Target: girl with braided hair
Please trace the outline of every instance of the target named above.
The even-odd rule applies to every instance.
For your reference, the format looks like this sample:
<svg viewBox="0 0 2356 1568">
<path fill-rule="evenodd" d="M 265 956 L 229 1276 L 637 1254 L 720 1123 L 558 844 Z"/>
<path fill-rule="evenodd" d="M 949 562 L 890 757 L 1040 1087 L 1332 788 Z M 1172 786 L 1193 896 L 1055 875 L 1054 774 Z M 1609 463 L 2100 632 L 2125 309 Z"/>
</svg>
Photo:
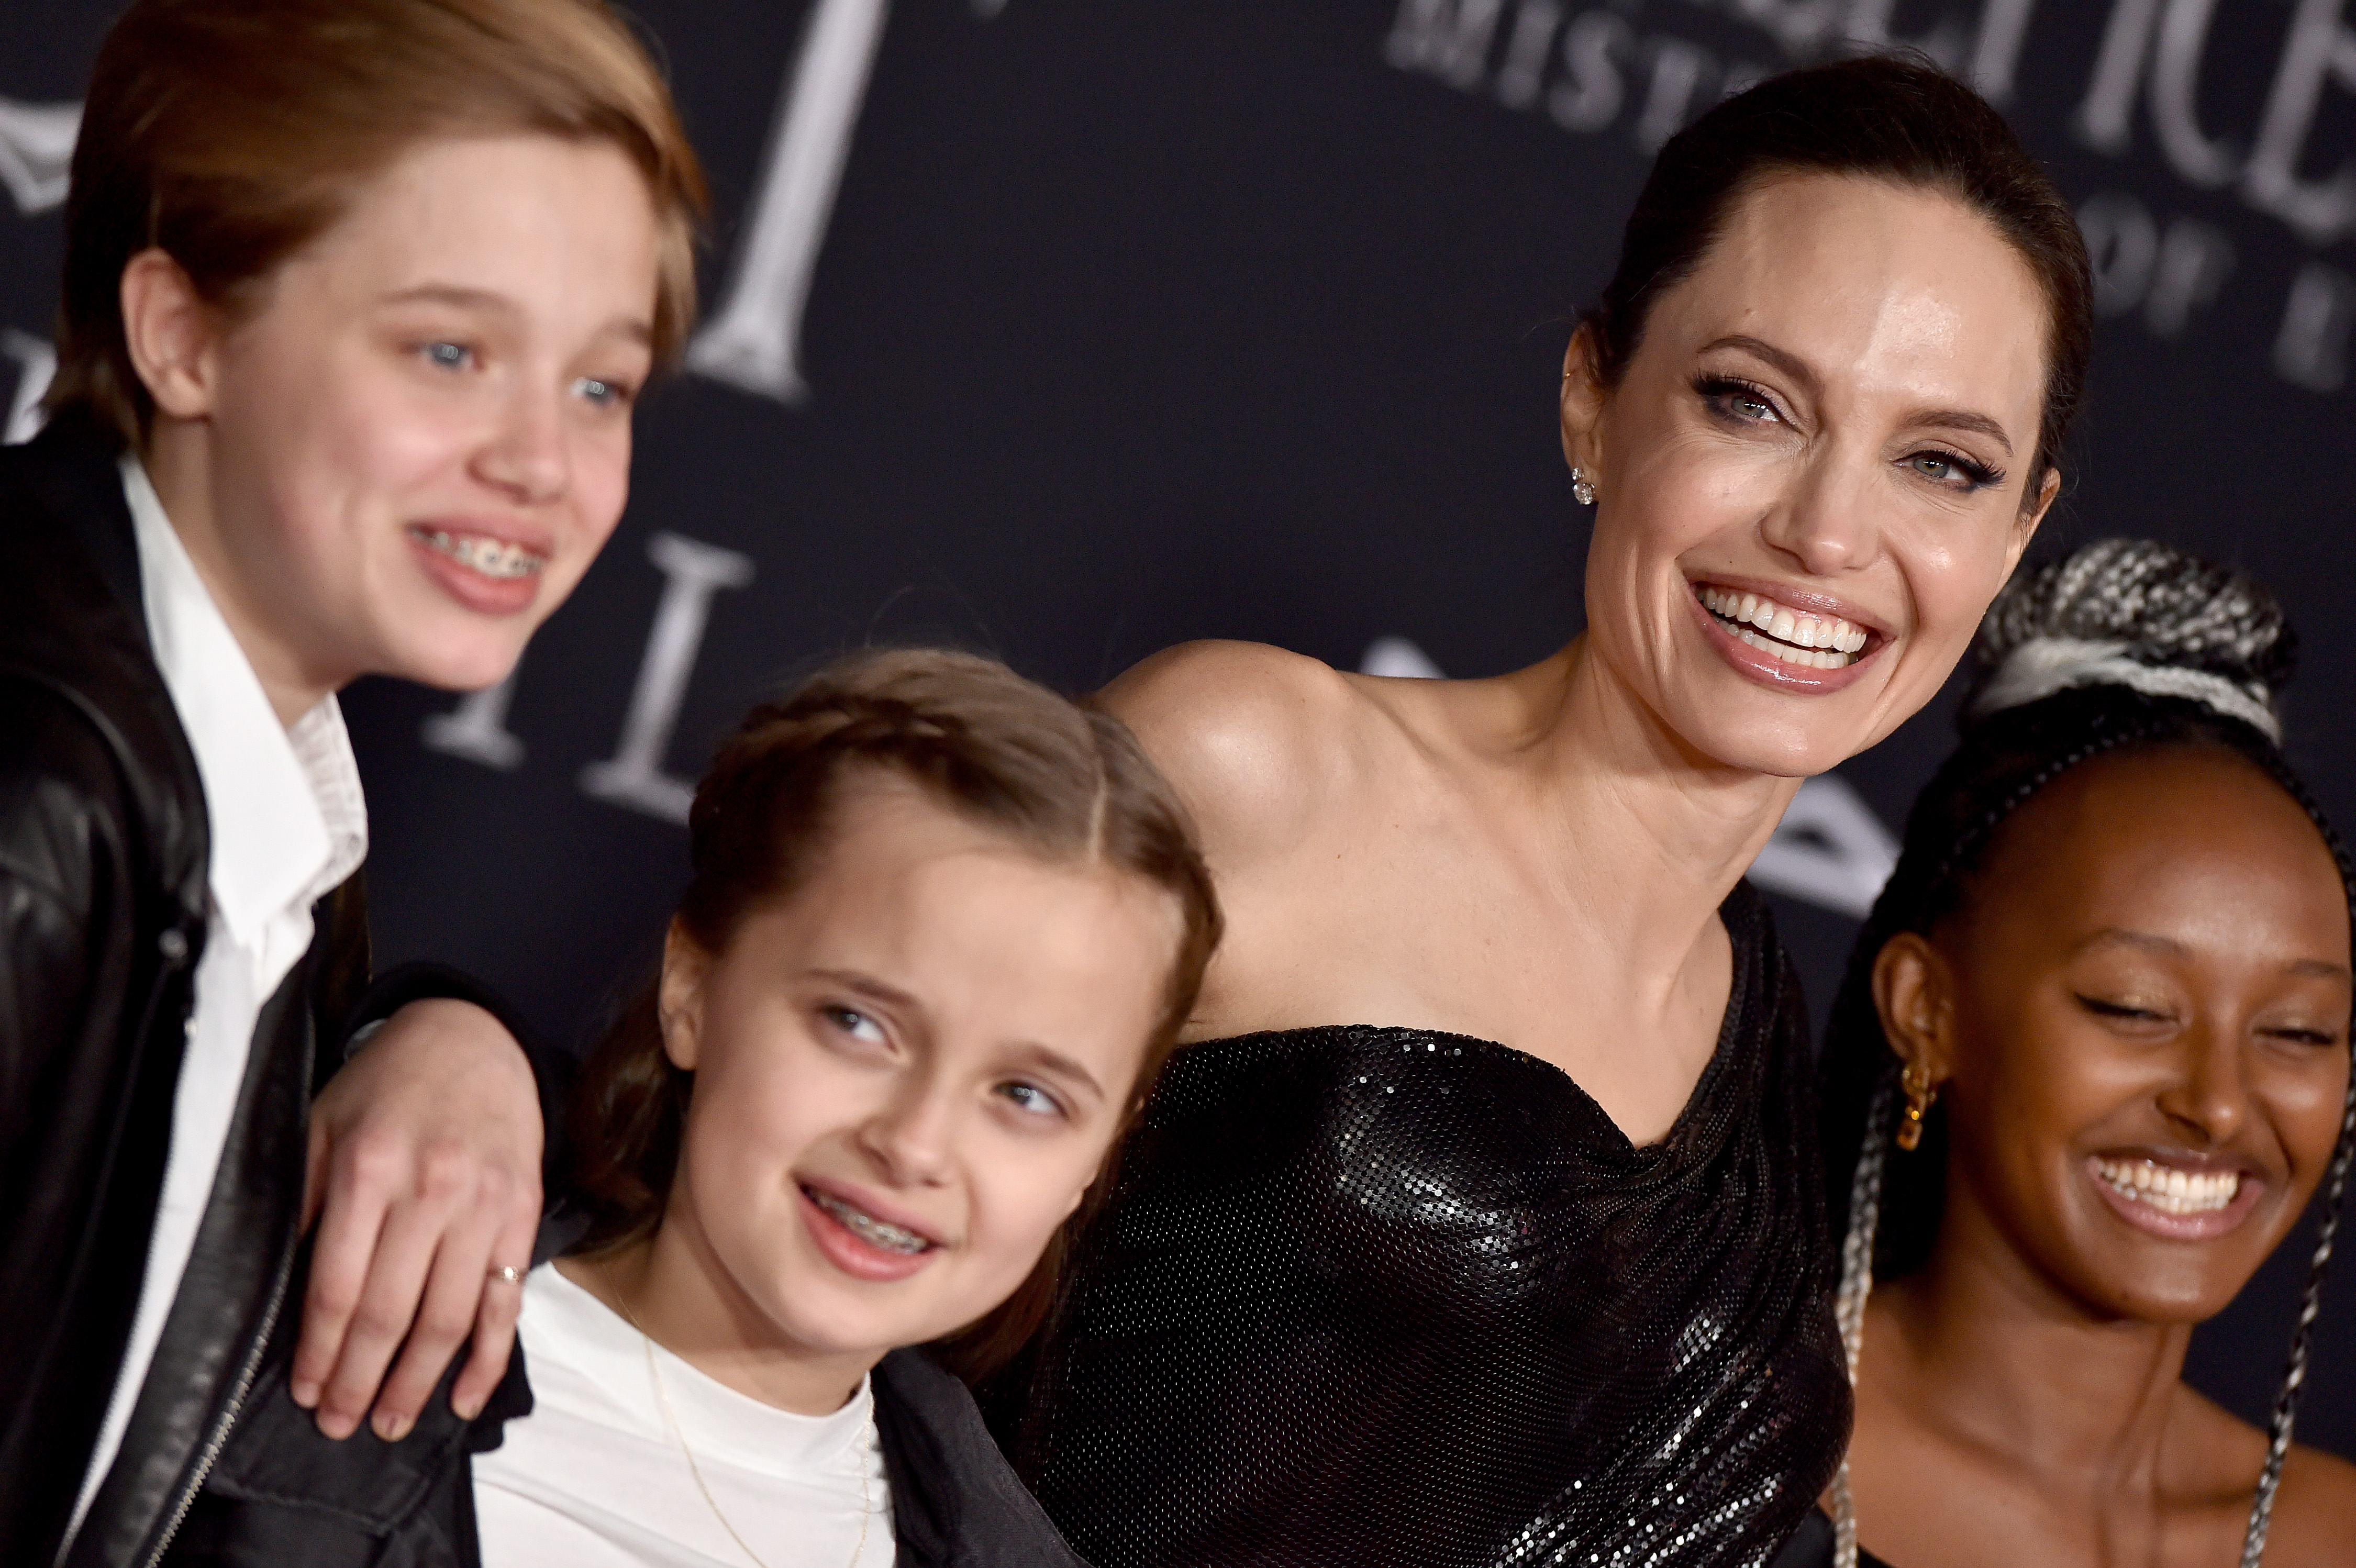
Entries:
<svg viewBox="0 0 2356 1568">
<path fill-rule="evenodd" d="M 2290 1443 L 2356 1120 L 2350 1067 L 2351 886 L 2349 856 L 2280 750 L 2277 709 L 2296 646 L 2276 602 L 2251 580 L 2151 542 L 2092 544 L 2008 588 L 1986 619 L 1960 746 L 1916 801 L 1901 861 L 1860 938 L 1833 1012 L 1821 1069 L 1832 1202 L 1847 1233 L 1838 1316 L 1858 1391 L 1857 1434 L 1828 1509 L 1785 1561 L 1930 1568 L 1968 1563 L 2343 1564 L 2356 1532 L 2356 1467 Z M 2270 1431 L 2261 1434 L 2184 1386 L 2179 1377 L 2193 1326 L 2222 1310 L 2296 1224 L 2320 1186 L 2323 1218 Z"/>
<path fill-rule="evenodd" d="M 487 1410 L 465 1424 L 438 1406 L 399 1444 L 360 1435 L 338 1451 L 304 1420 L 266 1372 L 169 1563 L 643 1568 L 1083 1568 L 993 1445 L 957 1372 L 985 1371 L 1031 1334 L 1055 1290 L 1066 1237 L 1187 1015 L 1221 925 L 1209 878 L 1179 802 L 1121 725 L 971 655 L 905 650 L 850 657 L 750 715 L 702 779 L 691 815 L 692 874 L 669 931 L 659 977 L 623 1014 L 584 1069 L 570 1128 L 573 1165 L 541 1250 L 569 1252 L 527 1275 L 516 1359 Z"/>
</svg>

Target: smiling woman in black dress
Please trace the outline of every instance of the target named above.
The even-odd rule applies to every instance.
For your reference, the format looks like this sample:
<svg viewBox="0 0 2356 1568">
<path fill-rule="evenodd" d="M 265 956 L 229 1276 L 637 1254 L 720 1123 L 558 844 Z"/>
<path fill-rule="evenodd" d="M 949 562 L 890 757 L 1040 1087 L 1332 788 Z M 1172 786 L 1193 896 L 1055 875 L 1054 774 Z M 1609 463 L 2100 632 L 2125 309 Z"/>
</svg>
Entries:
<svg viewBox="0 0 2356 1568">
<path fill-rule="evenodd" d="M 1150 1107 L 1004 1434 L 1073 1545 L 1100 1566 L 1761 1563 L 1829 1478 L 1849 1423 L 1806 1081 L 1804 1015 L 1763 907 L 1740 880 L 1800 782 L 1884 737 L 1939 689 L 2056 491 L 2055 453 L 2082 380 L 2089 334 L 2085 255 L 2066 206 L 1991 109 L 1925 66 L 1877 59 L 1783 76 L 1718 107 L 1665 148 L 1631 219 L 1618 274 L 1569 348 L 1559 413 L 1576 492 L 1597 508 L 1587 567 L 1588 633 L 1539 665 L 1489 681 L 1417 682 L 1359 678 L 1264 647 L 1197 644 L 1149 660 L 1108 693 L 1196 811 L 1231 924 L 1182 1052 Z"/>
</svg>

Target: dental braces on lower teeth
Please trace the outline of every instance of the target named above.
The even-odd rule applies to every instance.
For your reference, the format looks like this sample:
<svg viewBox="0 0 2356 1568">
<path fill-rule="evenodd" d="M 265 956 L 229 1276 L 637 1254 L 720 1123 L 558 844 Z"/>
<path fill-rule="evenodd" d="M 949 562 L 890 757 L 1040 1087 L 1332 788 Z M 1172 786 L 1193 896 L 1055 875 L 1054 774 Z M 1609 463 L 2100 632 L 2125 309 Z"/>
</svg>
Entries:
<svg viewBox="0 0 2356 1568">
<path fill-rule="evenodd" d="M 1782 660 L 1808 668 L 1829 670 L 1844 668 L 1854 662 L 1869 639 L 1869 633 L 1843 618 L 1821 617 L 1795 610 L 1758 595 L 1697 585 L 1695 590 L 1698 600 L 1731 636 Z"/>
<path fill-rule="evenodd" d="M 822 1209 L 861 1239 L 888 1250 L 913 1255 L 925 1250 L 931 1244 L 916 1233 L 870 1216 L 833 1196 L 813 1190 L 811 1196 Z"/>
</svg>

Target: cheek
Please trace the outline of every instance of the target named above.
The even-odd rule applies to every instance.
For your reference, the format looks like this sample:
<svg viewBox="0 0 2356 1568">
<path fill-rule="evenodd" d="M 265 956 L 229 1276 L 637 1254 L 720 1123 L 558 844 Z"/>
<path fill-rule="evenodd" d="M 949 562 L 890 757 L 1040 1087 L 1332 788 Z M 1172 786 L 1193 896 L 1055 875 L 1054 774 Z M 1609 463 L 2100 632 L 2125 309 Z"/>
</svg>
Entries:
<svg viewBox="0 0 2356 1568">
<path fill-rule="evenodd" d="M 1939 654 L 1941 678 L 1966 647 L 2006 578 L 2011 530 L 2001 521 L 1987 517 L 1959 517 L 1951 513 L 1934 518 L 1925 526 L 1891 528 L 1888 545 L 1900 568 L 1912 616 L 1912 640 L 1925 651 Z"/>
<path fill-rule="evenodd" d="M 1094 1176 L 1098 1162 L 1086 1148 L 1078 1147 L 991 1152 L 977 1164 L 973 1179 L 973 1224 L 969 1233 L 974 1258 L 1009 1290 L 1034 1267 L 1043 1251 L 1071 1212 L 1074 1198 Z"/>
<path fill-rule="evenodd" d="M 262 484 L 296 543 L 331 540 L 359 531 L 397 542 L 396 530 L 433 508 L 431 500 L 462 473 L 472 437 L 451 409 L 436 407 L 391 377 L 351 374 L 331 377 L 314 390 L 260 409 L 252 448 L 262 467 Z"/>
<path fill-rule="evenodd" d="M 586 433 L 574 441 L 573 472 L 574 508 L 582 555 L 576 566 L 583 570 L 612 534 L 627 502 L 633 440 L 631 425 L 619 421 L 610 428 Z"/>
<path fill-rule="evenodd" d="M 2289 1165 L 2291 1180 L 2303 1202 L 2321 1179 L 2338 1144 L 2343 1121 L 2351 1062 L 2345 1052 L 2334 1051 L 2331 1058 L 2319 1062 L 2287 1065 L 2257 1088 L 2256 1095 L 2283 1147 Z"/>
<path fill-rule="evenodd" d="M 2104 1069 L 2107 1059 L 2098 1042 L 2075 1042 L 2054 1034 L 2031 1010 L 1973 1027 L 1948 1092 L 1959 1155 L 1991 1176 L 2013 1207 L 2058 1215 L 2074 1184 L 2081 1138 L 2134 1101 L 2140 1085 Z M 2017 1051 L 1982 1044 L 1991 1040 L 2036 1042 Z"/>
<path fill-rule="evenodd" d="M 691 1106 L 684 1156 L 701 1174 L 753 1185 L 765 1191 L 777 1185 L 777 1173 L 791 1166 L 842 1117 L 827 1115 L 828 1109 L 841 1110 L 840 1087 L 822 1080 L 786 1049 L 731 1049 L 723 1043 L 706 1041 Z"/>
</svg>

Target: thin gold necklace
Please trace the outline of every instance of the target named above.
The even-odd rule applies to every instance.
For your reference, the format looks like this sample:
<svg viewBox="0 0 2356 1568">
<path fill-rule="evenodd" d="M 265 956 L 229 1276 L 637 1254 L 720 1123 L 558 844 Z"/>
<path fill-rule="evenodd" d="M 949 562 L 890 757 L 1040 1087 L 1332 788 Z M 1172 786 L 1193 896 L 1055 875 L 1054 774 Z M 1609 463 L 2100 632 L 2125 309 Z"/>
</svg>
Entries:
<svg viewBox="0 0 2356 1568">
<path fill-rule="evenodd" d="M 615 1298 L 627 1322 L 640 1334 L 649 1378 L 670 1434 L 681 1452 L 696 1487 L 714 1516 L 755 1568 L 767 1568 L 767 1564 L 756 1554 L 726 1517 L 705 1481 L 669 1399 L 655 1357 L 653 1341 L 617 1289 Z M 859 1535 L 847 1568 L 856 1568 L 863 1551 L 872 1516 L 872 1504 L 867 1466 L 863 1455 L 859 1465 L 862 1490 L 862 1509 Z"/>
</svg>

